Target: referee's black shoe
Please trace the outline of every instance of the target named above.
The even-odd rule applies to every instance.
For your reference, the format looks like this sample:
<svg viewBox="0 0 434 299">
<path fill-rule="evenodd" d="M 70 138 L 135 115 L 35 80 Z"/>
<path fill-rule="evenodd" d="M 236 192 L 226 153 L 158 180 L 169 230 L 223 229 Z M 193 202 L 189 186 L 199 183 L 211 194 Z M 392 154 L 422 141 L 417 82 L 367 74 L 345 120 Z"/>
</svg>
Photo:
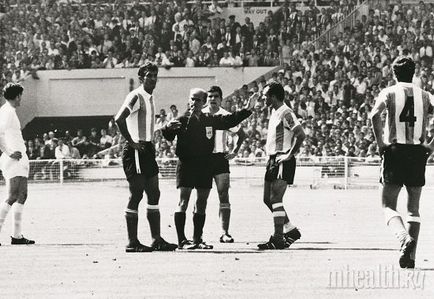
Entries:
<svg viewBox="0 0 434 299">
<path fill-rule="evenodd" d="M 153 251 L 152 247 L 147 246 L 142 244 L 139 242 L 137 243 L 132 245 L 128 245 L 126 248 L 126 252 L 128 253 L 137 252 L 151 252 Z"/>
<path fill-rule="evenodd" d="M 178 248 L 178 246 L 177 244 L 173 244 L 166 241 L 162 238 L 159 239 L 154 241 L 151 246 L 154 251 L 173 251 Z"/>
<path fill-rule="evenodd" d="M 11 237 L 11 244 L 14 245 L 30 245 L 35 244 L 35 241 L 33 240 L 28 239 L 23 236 L 21 238 L 17 238 Z"/>
</svg>

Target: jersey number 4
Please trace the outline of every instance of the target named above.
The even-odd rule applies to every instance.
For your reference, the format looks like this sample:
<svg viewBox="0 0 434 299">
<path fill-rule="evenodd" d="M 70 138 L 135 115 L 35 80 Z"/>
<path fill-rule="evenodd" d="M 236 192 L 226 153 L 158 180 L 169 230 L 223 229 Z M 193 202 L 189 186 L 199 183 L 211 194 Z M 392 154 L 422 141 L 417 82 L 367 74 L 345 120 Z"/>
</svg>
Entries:
<svg viewBox="0 0 434 299">
<path fill-rule="evenodd" d="M 407 96 L 409 97 L 406 97 L 405 105 L 402 111 L 399 116 L 399 121 L 402 122 L 408 122 L 410 127 L 414 127 L 414 123 L 415 123 L 417 119 L 415 115 L 414 114 L 414 98 L 411 96 Z"/>
</svg>

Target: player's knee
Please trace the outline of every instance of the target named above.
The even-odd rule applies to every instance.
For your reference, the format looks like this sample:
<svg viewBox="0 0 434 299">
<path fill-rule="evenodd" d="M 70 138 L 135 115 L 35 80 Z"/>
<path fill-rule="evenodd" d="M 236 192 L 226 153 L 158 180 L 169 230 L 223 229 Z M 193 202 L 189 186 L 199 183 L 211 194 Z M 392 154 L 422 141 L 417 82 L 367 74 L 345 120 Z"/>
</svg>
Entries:
<svg viewBox="0 0 434 299">
<path fill-rule="evenodd" d="M 26 200 L 28 195 L 27 191 L 22 191 L 21 193 L 20 191 L 17 199 L 17 201 L 20 203 L 24 203 Z"/>
<path fill-rule="evenodd" d="M 226 191 L 218 192 L 219 198 L 220 203 L 229 203 L 229 197 L 228 190 L 224 190 Z"/>
<path fill-rule="evenodd" d="M 271 206 L 271 202 L 269 197 L 264 197 L 263 199 L 263 203 L 267 206 Z"/>
<path fill-rule="evenodd" d="M 143 192 L 141 192 L 135 191 L 137 192 L 132 192 L 130 196 L 130 201 L 133 201 L 138 203 L 142 200 L 143 196 Z"/>
<path fill-rule="evenodd" d="M 188 200 L 183 200 L 182 198 L 179 202 L 177 212 L 183 212 L 185 213 L 188 207 Z"/>
<path fill-rule="evenodd" d="M 409 210 L 411 209 L 409 209 L 407 213 L 406 221 L 409 222 L 416 222 L 420 223 L 420 214 L 418 209 Z"/>
<path fill-rule="evenodd" d="M 151 193 L 153 194 L 149 194 L 148 197 L 148 204 L 153 205 L 158 205 L 159 203 L 160 195 L 160 191 L 158 190 L 155 191 Z"/>
</svg>

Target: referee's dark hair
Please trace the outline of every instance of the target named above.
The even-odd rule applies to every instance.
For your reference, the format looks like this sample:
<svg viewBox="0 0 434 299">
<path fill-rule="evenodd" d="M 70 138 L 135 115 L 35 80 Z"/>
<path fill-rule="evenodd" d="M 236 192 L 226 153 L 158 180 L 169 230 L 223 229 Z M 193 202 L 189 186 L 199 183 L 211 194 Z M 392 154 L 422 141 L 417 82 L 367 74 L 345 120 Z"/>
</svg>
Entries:
<svg viewBox="0 0 434 299">
<path fill-rule="evenodd" d="M 277 99 L 282 102 L 284 101 L 285 94 L 283 86 L 278 82 L 276 81 L 272 81 L 265 86 L 269 88 L 267 92 L 269 96 L 276 96 Z"/>
<path fill-rule="evenodd" d="M 139 67 L 138 74 L 139 78 L 143 78 L 146 74 L 146 73 L 150 71 L 154 71 L 158 73 L 158 67 L 157 65 L 153 63 L 148 61 L 149 62 L 147 62 Z"/>
<path fill-rule="evenodd" d="M 11 83 L 7 83 L 5 87 L 3 89 L 3 94 L 6 100 L 13 100 L 22 93 L 24 89 L 21 84 L 17 83 L 15 83 L 9 82 Z"/>
<path fill-rule="evenodd" d="M 394 74 L 396 78 L 399 82 L 406 82 L 411 83 L 412 81 L 413 76 L 415 72 L 415 64 L 412 58 L 403 56 L 398 56 L 395 60 L 392 65 Z"/>
<path fill-rule="evenodd" d="M 208 89 L 208 93 L 215 92 L 217 92 L 218 93 L 220 98 L 222 98 L 222 91 L 220 87 L 218 86 L 211 86 L 209 90 Z"/>
</svg>

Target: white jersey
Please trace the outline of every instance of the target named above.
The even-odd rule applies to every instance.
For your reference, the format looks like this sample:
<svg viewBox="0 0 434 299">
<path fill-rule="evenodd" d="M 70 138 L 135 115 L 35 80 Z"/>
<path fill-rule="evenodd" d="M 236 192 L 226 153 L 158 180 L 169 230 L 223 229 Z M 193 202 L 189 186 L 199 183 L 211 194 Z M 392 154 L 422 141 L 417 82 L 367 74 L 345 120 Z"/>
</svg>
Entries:
<svg viewBox="0 0 434 299">
<path fill-rule="evenodd" d="M 126 119 L 126 123 L 129 134 L 134 142 L 145 141 L 152 142 L 155 128 L 155 106 L 153 96 L 149 94 L 144 90 L 143 85 L 130 92 L 127 96 L 117 116 L 119 116 L 124 110 L 126 108 L 130 111 L 130 115 Z"/>
<path fill-rule="evenodd" d="M 278 153 L 286 153 L 292 148 L 293 144 L 293 135 L 294 137 L 293 129 L 300 124 L 293 111 L 284 103 L 279 109 L 275 110 L 273 108 L 269 121 L 268 130 L 267 134 L 266 151 L 268 156 L 274 155 Z"/>
<path fill-rule="evenodd" d="M 215 133 L 215 141 L 213 153 L 226 153 L 229 151 L 228 144 L 228 132 L 225 130 L 216 130 Z M 230 115 L 231 113 L 220 107 L 218 111 L 212 115 Z M 239 128 L 239 126 L 235 126 L 237 127 L 230 128 L 229 131 L 234 133 L 238 132 Z M 208 105 L 207 107 L 203 108 L 202 111 L 204 113 L 210 113 L 210 110 Z"/>
<path fill-rule="evenodd" d="M 20 122 L 16 113 L 16 109 L 7 101 L 0 109 L 0 150 L 5 153 L 9 155 L 16 151 L 21 152 L 23 156 L 26 152 L 26 148 L 22 135 Z"/>
<path fill-rule="evenodd" d="M 5 179 L 10 179 L 17 176 L 28 177 L 29 171 L 29 161 L 26 152 L 25 144 L 22 136 L 20 123 L 15 108 L 7 102 L 0 108 L 0 149 L 3 153 L 0 158 L 0 169 Z M 10 158 L 10 155 L 18 150 L 22 154 L 22 158 L 18 160 Z"/>
<path fill-rule="evenodd" d="M 430 94 L 411 83 L 398 82 L 397 84 L 386 88 L 381 91 L 377 99 L 377 105 L 382 102 L 386 107 L 386 118 L 383 138 L 387 143 L 410 144 L 420 144 L 424 143 L 426 136 L 426 128 L 428 124 L 428 115 L 434 103 L 434 97 Z"/>
</svg>

